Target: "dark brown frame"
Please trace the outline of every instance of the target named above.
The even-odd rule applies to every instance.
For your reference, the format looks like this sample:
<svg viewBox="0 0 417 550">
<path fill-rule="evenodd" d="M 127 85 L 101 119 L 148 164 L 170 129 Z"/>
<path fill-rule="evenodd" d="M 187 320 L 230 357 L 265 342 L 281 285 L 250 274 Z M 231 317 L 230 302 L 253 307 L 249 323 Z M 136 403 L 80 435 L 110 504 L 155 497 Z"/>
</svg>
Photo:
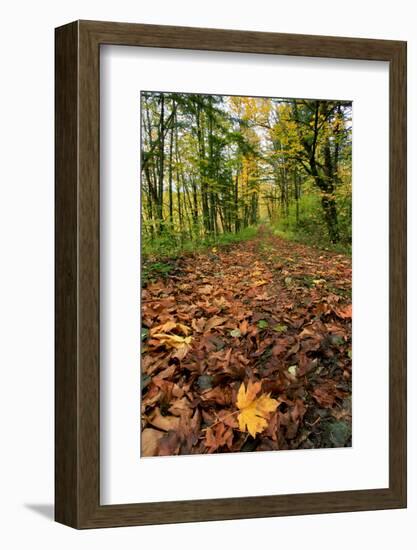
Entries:
<svg viewBox="0 0 417 550">
<path fill-rule="evenodd" d="M 55 521 L 77 528 L 90 528 L 321 513 L 402 508 L 406 507 L 406 42 L 393 41 L 268 33 L 86 21 L 77 21 L 56 29 L 56 330 L 56 402 Z M 101 44 L 109 44 L 331 58 L 389 61 L 390 95 L 390 158 L 389 327 L 389 488 L 320 493 L 119 505 L 100 505 L 99 494 L 99 173 L 99 52 Z"/>
</svg>

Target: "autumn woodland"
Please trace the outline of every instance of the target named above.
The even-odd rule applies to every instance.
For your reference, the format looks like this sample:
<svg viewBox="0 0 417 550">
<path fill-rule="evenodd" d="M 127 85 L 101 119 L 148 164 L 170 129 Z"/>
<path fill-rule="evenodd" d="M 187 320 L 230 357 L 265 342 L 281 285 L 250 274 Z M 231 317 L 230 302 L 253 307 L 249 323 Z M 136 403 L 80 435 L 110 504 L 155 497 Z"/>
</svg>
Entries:
<svg viewBox="0 0 417 550">
<path fill-rule="evenodd" d="M 141 321 L 141 456 L 152 456 L 307 449 L 351 446 L 352 358 L 351 253 L 352 102 L 333 100 L 248 97 L 160 92 L 141 92 Z"/>
</svg>

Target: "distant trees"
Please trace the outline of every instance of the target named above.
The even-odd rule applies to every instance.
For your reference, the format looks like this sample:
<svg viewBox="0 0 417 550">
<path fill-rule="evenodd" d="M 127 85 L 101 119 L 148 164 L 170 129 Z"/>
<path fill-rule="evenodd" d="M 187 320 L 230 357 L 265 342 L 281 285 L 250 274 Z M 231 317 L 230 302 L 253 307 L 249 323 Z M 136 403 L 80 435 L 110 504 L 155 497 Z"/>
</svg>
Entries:
<svg viewBox="0 0 417 550">
<path fill-rule="evenodd" d="M 341 239 L 338 208 L 349 208 L 351 169 L 351 104 L 339 101 L 294 100 L 153 92 L 143 92 L 141 98 L 142 163 L 142 235 L 150 241 L 163 237 L 168 237 L 182 242 L 202 239 L 224 233 L 237 232 L 246 227 L 267 219 L 275 223 L 291 219 L 300 230 L 306 214 L 314 216 L 325 225 L 329 240 L 335 243 Z M 340 202 L 337 195 L 342 188 L 344 201 Z M 313 202 L 303 201 L 305 196 L 315 197 Z M 321 215 L 315 207 L 319 203 Z"/>
</svg>

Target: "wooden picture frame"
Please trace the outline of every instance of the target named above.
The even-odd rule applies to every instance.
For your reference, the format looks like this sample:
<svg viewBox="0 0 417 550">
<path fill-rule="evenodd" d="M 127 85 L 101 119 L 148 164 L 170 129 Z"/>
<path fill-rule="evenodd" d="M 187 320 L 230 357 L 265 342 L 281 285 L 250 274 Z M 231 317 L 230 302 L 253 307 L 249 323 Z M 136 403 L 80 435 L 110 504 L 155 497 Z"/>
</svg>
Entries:
<svg viewBox="0 0 417 550">
<path fill-rule="evenodd" d="M 55 480 L 56 486 L 55 521 L 77 528 L 91 528 L 308 514 L 401 508 L 406 507 L 406 42 L 163 26 L 105 22 L 77 21 L 56 29 L 56 322 Z M 99 486 L 100 405 L 99 306 L 99 64 L 100 46 L 106 44 L 298 56 L 383 61 L 389 62 L 390 109 L 389 190 L 389 488 L 303 494 L 115 505 L 100 505 Z"/>
</svg>

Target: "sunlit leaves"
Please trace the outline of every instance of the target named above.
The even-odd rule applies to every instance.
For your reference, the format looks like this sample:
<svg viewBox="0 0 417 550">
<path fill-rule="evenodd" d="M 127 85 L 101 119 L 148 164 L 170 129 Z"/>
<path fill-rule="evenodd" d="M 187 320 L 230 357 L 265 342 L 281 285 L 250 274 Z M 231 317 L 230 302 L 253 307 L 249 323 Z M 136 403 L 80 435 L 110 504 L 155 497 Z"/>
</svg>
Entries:
<svg viewBox="0 0 417 550">
<path fill-rule="evenodd" d="M 180 323 L 169 321 L 166 323 L 156 327 L 151 330 L 151 335 L 152 339 L 149 343 L 155 343 L 157 346 L 162 345 L 168 348 L 173 348 L 175 351 L 173 355 L 179 359 L 183 359 L 188 352 L 192 341 L 192 336 L 182 336 L 174 332 L 179 332 L 185 335 L 189 334 L 190 328 Z"/>
</svg>

